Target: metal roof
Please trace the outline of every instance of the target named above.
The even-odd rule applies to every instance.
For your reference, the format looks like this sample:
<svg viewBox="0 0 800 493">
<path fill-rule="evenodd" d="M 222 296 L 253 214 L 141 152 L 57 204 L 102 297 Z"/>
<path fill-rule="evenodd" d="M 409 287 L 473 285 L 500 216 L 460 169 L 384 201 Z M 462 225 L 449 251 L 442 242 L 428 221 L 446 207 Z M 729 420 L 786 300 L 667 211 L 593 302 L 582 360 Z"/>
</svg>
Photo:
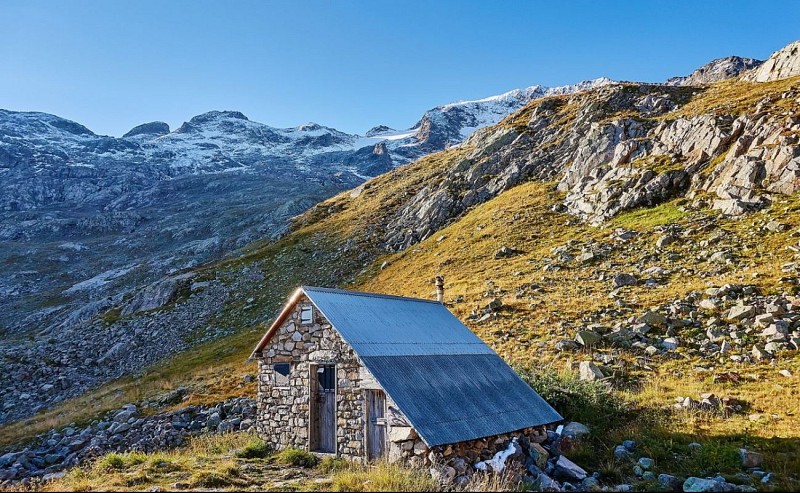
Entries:
<svg viewBox="0 0 800 493">
<path fill-rule="evenodd" d="M 415 356 L 382 356 L 362 358 L 364 363 L 428 445 L 433 446 L 459 442 L 506 433 L 526 428 L 560 421 L 562 417 L 528 385 L 495 353 L 487 354 Z"/>
<path fill-rule="evenodd" d="M 328 320 L 360 356 L 434 355 L 445 354 L 495 354 L 488 346 L 465 326 L 442 303 L 426 300 L 305 286 L 301 288 Z"/>
<path fill-rule="evenodd" d="M 302 290 L 348 343 L 429 446 L 448 444 L 500 434 L 558 421 L 563 418 L 529 386 L 490 348 L 464 325 L 443 305 L 435 301 L 304 286 Z"/>
</svg>

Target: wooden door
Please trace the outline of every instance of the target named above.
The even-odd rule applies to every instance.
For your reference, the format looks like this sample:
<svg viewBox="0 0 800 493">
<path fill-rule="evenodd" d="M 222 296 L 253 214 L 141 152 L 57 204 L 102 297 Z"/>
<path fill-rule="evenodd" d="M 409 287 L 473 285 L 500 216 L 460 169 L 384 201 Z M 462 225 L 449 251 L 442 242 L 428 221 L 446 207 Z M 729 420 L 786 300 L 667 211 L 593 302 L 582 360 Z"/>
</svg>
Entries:
<svg viewBox="0 0 800 493">
<path fill-rule="evenodd" d="M 371 461 L 384 457 L 386 452 L 387 438 L 386 404 L 385 393 L 381 390 L 366 390 L 367 430 L 367 459 Z"/>
<path fill-rule="evenodd" d="M 312 426 L 311 447 L 312 451 L 331 453 L 336 452 L 336 403 L 335 386 L 336 378 L 334 365 L 323 365 L 311 368 L 314 374 L 311 375 L 312 389 Z"/>
</svg>

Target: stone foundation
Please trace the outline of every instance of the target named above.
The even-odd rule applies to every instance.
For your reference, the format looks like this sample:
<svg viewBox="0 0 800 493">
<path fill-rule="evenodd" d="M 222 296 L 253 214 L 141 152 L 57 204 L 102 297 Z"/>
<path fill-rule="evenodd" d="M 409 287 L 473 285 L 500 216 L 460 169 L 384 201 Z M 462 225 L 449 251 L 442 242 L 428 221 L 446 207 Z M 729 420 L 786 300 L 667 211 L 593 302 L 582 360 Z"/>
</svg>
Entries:
<svg viewBox="0 0 800 493">
<path fill-rule="evenodd" d="M 390 436 L 391 443 L 389 461 L 401 460 L 415 466 L 426 466 L 435 465 L 455 467 L 456 471 L 465 469 L 470 475 L 476 463 L 490 459 L 499 451 L 506 449 L 513 438 L 516 437 L 526 444 L 539 444 L 547 440 L 547 432 L 544 426 L 521 429 L 515 432 L 498 435 L 490 437 L 429 448 L 414 432 L 412 438 L 401 440 L 395 440 Z"/>
</svg>

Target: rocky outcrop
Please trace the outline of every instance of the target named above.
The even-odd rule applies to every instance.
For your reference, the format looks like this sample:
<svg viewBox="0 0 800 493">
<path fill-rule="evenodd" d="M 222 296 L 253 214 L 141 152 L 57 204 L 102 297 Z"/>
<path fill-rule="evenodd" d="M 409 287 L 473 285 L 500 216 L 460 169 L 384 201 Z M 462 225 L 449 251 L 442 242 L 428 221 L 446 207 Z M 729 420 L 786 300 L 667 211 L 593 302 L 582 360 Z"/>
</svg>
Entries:
<svg viewBox="0 0 800 493">
<path fill-rule="evenodd" d="M 757 68 L 744 75 L 743 80 L 751 82 L 764 82 L 782 79 L 795 76 L 800 75 L 800 39 L 790 44 L 778 51 L 772 54 L 769 59 Z"/>
<path fill-rule="evenodd" d="M 253 430 L 256 416 L 255 400 L 245 398 L 233 398 L 212 406 L 189 406 L 172 411 L 146 415 L 135 404 L 128 404 L 117 410 L 108 413 L 102 418 L 83 428 L 72 425 L 58 430 L 54 429 L 38 437 L 38 441 L 18 451 L 10 451 L 0 456 L 0 486 L 7 487 L 19 484 L 33 477 L 49 480 L 61 477 L 68 468 L 83 464 L 110 452 L 125 452 L 132 451 L 151 452 L 171 449 L 185 444 L 187 437 L 208 433 L 223 433 Z M 179 398 L 181 389 L 172 392 Z"/>
<path fill-rule="evenodd" d="M 737 77 L 744 72 L 755 68 L 764 63 L 762 60 L 732 56 L 716 59 L 692 72 L 689 76 L 672 78 L 667 81 L 667 85 L 691 86 L 708 84 Z"/>
<path fill-rule="evenodd" d="M 161 136 L 170 133 L 170 129 L 168 123 L 157 121 L 139 125 L 133 128 L 121 137 L 124 138 L 130 138 L 143 135 L 148 136 Z"/>
<path fill-rule="evenodd" d="M 190 342 L 216 339 L 230 333 L 230 328 L 209 326 L 208 322 L 223 306 L 231 288 L 216 282 L 207 282 L 193 289 L 186 299 L 163 311 L 154 310 L 115 320 L 111 318 L 64 325 L 46 335 L 40 335 L 41 341 L 33 344 L 26 340 L 6 341 L 0 352 L 0 360 L 3 370 L 0 374 L 0 423 L 31 415 L 66 398 L 79 395 L 91 388 L 119 377 L 140 372 L 144 368 L 189 347 Z"/>
<path fill-rule="evenodd" d="M 188 288 L 191 280 L 195 274 L 189 273 L 164 279 L 150 285 L 138 292 L 134 297 L 121 311 L 122 316 L 130 315 L 138 312 L 155 309 L 165 305 L 175 300 L 180 290 Z"/>
</svg>

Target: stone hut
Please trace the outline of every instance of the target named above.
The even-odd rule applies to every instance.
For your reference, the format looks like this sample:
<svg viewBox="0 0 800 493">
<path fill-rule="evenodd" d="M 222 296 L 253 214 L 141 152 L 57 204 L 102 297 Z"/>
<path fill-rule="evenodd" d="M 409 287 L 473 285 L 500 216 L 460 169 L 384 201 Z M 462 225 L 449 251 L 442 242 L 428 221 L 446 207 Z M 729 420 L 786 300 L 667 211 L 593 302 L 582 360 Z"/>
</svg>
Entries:
<svg viewBox="0 0 800 493">
<path fill-rule="evenodd" d="M 451 461 L 457 457 L 471 464 L 490 458 L 514 437 L 539 443 L 547 436 L 544 426 L 561 420 L 561 416 L 524 382 L 500 357 L 465 326 L 442 303 L 434 301 L 323 288 L 299 287 L 252 353 L 259 364 L 257 430 L 275 450 L 291 447 L 363 461 L 385 458 L 426 464 L 432 461 Z"/>
</svg>

